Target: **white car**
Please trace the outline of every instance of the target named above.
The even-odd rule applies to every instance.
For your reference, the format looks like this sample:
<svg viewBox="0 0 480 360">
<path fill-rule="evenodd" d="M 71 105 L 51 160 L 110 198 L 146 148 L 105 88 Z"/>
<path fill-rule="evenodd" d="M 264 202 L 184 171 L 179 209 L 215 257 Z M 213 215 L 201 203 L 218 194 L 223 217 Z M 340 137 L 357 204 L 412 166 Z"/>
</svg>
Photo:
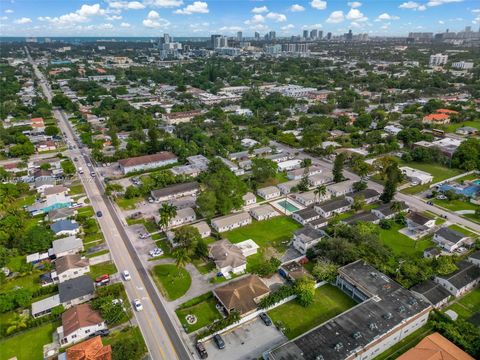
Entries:
<svg viewBox="0 0 480 360">
<path fill-rule="evenodd" d="M 125 281 L 130 281 L 131 279 L 131 277 L 128 271 L 126 270 L 125 269 L 122 273 L 122 275 Z"/>
<path fill-rule="evenodd" d="M 162 249 L 158 248 L 155 248 L 149 251 L 149 255 L 152 257 L 162 256 L 164 253 Z"/>
<path fill-rule="evenodd" d="M 134 309 L 137 311 L 142 311 L 143 309 L 143 305 L 142 305 L 140 300 L 138 299 L 134 299 L 133 302 Z"/>
</svg>

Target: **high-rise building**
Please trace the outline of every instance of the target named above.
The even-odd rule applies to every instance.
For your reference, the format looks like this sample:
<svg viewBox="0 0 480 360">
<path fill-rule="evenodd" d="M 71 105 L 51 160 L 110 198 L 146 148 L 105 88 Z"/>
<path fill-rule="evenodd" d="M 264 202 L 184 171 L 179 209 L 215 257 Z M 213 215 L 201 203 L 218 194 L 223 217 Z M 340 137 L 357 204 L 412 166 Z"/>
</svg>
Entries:
<svg viewBox="0 0 480 360">
<path fill-rule="evenodd" d="M 465 28 L 465 32 L 471 32 L 471 26 L 466 26 Z"/>
<path fill-rule="evenodd" d="M 257 32 L 255 32 L 254 35 L 254 39 L 257 41 L 261 40 L 260 39 L 260 34 Z"/>
<path fill-rule="evenodd" d="M 345 39 L 348 41 L 352 41 L 353 39 L 353 34 L 351 28 L 348 33 L 345 34 Z"/>
<path fill-rule="evenodd" d="M 243 40 L 243 36 L 242 31 L 238 31 L 237 34 L 237 40 L 241 42 Z"/>
<path fill-rule="evenodd" d="M 303 39 L 307 39 L 309 36 L 309 32 L 308 30 L 304 30 L 303 33 Z"/>
<path fill-rule="evenodd" d="M 318 39 L 322 39 L 323 37 L 323 32 L 321 29 L 318 33 Z"/>
<path fill-rule="evenodd" d="M 167 44 L 173 41 L 173 40 L 170 36 L 169 34 L 164 34 L 163 37 L 163 43 L 166 44 Z"/>
<path fill-rule="evenodd" d="M 274 31 L 270 31 L 269 34 L 268 38 L 270 39 L 268 40 L 275 40 L 276 38 L 276 32 Z"/>
<path fill-rule="evenodd" d="M 310 39 L 313 39 L 314 40 L 318 38 L 318 30 L 316 29 L 314 29 L 310 31 Z"/>
<path fill-rule="evenodd" d="M 333 33 L 329 32 L 327 34 L 327 40 L 331 40 L 332 36 L 332 34 Z"/>
<path fill-rule="evenodd" d="M 213 34 L 215 35 L 211 35 L 211 48 L 216 48 L 217 39 L 221 37 L 221 35 L 217 34 Z"/>
<path fill-rule="evenodd" d="M 447 63 L 448 59 L 448 55 L 446 55 L 438 53 L 439 54 L 434 54 L 430 56 L 429 66 L 439 66 L 444 65 Z"/>
</svg>

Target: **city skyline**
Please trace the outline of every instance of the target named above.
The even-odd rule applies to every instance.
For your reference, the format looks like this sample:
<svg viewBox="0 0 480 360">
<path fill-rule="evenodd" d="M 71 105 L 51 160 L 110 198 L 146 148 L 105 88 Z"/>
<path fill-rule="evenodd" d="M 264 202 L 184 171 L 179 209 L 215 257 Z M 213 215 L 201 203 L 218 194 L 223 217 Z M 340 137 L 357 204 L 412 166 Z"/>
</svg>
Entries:
<svg viewBox="0 0 480 360">
<path fill-rule="evenodd" d="M 278 37 L 285 37 L 303 34 L 304 30 L 322 30 L 336 35 L 346 33 L 350 28 L 355 33 L 365 33 L 372 35 L 406 36 L 410 31 L 427 32 L 460 31 L 470 25 L 475 32 L 480 25 L 480 7 L 476 1 L 448 0 L 410 1 L 392 1 L 379 3 L 374 1 L 324 1 L 320 0 L 300 1 L 194 1 L 172 0 L 112 1 L 39 1 L 26 0 L 19 2 L 3 2 L 0 9 L 0 36 L 159 36 L 166 32 L 178 37 L 191 36 L 208 36 L 213 33 L 234 36 L 241 30 L 245 38 L 253 37 L 255 31 L 264 34 L 272 30 L 276 31 Z"/>
</svg>

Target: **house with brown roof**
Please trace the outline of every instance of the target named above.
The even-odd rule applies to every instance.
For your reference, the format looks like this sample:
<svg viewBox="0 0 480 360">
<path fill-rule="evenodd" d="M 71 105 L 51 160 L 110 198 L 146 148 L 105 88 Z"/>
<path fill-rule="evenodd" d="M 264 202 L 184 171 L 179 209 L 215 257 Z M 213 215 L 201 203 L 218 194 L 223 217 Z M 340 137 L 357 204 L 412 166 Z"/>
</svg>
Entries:
<svg viewBox="0 0 480 360">
<path fill-rule="evenodd" d="M 245 316 L 257 310 L 259 303 L 263 297 L 267 296 L 270 292 L 269 288 L 257 275 L 250 275 L 248 276 L 219 287 L 213 290 L 213 294 L 229 314 L 233 311 L 238 311 L 241 316 Z"/>
<path fill-rule="evenodd" d="M 178 160 L 176 156 L 172 153 L 167 151 L 164 151 L 154 154 L 135 157 L 124 159 L 118 161 L 121 171 L 125 174 L 132 172 L 141 171 L 158 168 L 171 164 L 176 163 Z"/>
<path fill-rule="evenodd" d="M 219 272 L 223 274 L 224 277 L 229 278 L 231 273 L 238 274 L 244 273 L 246 270 L 246 265 L 247 263 L 246 258 L 239 247 L 230 243 L 231 242 L 225 239 L 214 242 L 214 243 L 209 245 L 209 256 L 214 262 Z"/>
<path fill-rule="evenodd" d="M 70 255 L 66 255 L 56 259 L 55 262 L 55 277 L 52 273 L 52 278 L 57 277 L 59 283 L 84 275 L 90 271 L 89 262 L 89 258 L 82 257 L 78 254 L 72 254 Z"/>
<path fill-rule="evenodd" d="M 420 359 L 425 360 L 474 360 L 474 358 L 437 332 L 435 332 L 422 340 L 415 346 L 396 359 L 399 360 L 416 360 Z"/>
<path fill-rule="evenodd" d="M 112 350 L 111 345 L 103 346 L 102 340 L 100 336 L 95 337 L 75 345 L 67 349 L 66 354 L 66 360 L 112 360 Z"/>
<path fill-rule="evenodd" d="M 201 110 L 194 110 L 190 111 L 180 112 L 169 113 L 164 115 L 164 119 L 167 124 L 175 124 L 192 121 L 193 117 L 198 116 L 202 114 Z"/>
<path fill-rule="evenodd" d="M 62 326 L 57 328 L 57 333 L 59 337 L 60 344 L 63 346 L 72 344 L 80 341 L 90 336 L 100 330 L 108 329 L 105 322 L 98 311 L 94 310 L 89 304 L 79 304 L 65 311 L 62 315 Z"/>
</svg>

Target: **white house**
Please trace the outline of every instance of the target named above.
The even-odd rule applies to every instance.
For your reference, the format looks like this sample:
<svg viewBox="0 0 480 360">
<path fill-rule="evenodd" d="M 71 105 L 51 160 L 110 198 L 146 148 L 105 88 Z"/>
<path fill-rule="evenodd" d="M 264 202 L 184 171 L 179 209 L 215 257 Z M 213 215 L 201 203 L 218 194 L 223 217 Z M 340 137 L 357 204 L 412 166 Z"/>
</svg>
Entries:
<svg viewBox="0 0 480 360">
<path fill-rule="evenodd" d="M 315 209 L 323 218 L 328 218 L 336 214 L 340 214 L 350 210 L 351 206 L 350 202 L 344 198 L 337 198 L 339 199 L 334 199 L 315 205 Z"/>
<path fill-rule="evenodd" d="M 328 200 L 331 196 L 329 192 L 327 192 L 323 195 L 317 195 L 315 194 L 315 190 L 305 192 L 296 194 L 293 196 L 296 201 L 305 206 L 308 206 L 313 204 L 316 202 L 322 202 Z"/>
<path fill-rule="evenodd" d="M 463 260 L 456 263 L 458 269 L 452 273 L 445 275 L 439 275 L 435 277 L 435 282 L 442 285 L 449 292 L 456 297 L 460 296 L 470 291 L 476 287 L 480 282 L 480 267 L 468 261 Z"/>
<path fill-rule="evenodd" d="M 196 216 L 195 212 L 192 208 L 188 207 L 181 209 L 177 210 L 177 212 L 176 216 L 172 219 L 171 219 L 169 223 L 169 227 L 173 227 L 178 226 L 192 222 L 196 220 Z"/>
<path fill-rule="evenodd" d="M 131 172 L 142 171 L 162 167 L 171 164 L 176 163 L 178 159 L 173 153 L 167 151 L 163 151 L 155 154 L 136 157 L 124 159 L 118 161 L 119 166 L 124 175 Z"/>
<path fill-rule="evenodd" d="M 305 168 L 301 168 L 292 170 L 287 172 L 287 178 L 291 180 L 298 180 L 302 178 L 302 177 L 306 175 L 309 177 L 317 175 L 322 173 L 322 168 L 318 166 L 310 166 L 312 167 Z"/>
<path fill-rule="evenodd" d="M 218 232 L 223 232 L 228 231 L 244 226 L 248 225 L 252 223 L 252 219 L 250 215 L 246 212 L 241 212 L 223 216 L 212 220 L 211 224 L 214 229 Z"/>
<path fill-rule="evenodd" d="M 298 211 L 293 213 L 292 218 L 304 226 L 311 222 L 320 218 L 321 217 L 319 213 L 315 210 L 313 206 L 310 206 Z"/>
<path fill-rule="evenodd" d="M 429 183 L 433 181 L 433 177 L 430 173 L 409 167 L 405 166 L 399 168 L 404 175 L 413 185 L 416 185 L 420 184 L 421 185 Z"/>
<path fill-rule="evenodd" d="M 344 181 L 332 184 L 327 186 L 327 190 L 332 196 L 333 197 L 339 197 L 347 194 L 348 193 L 353 192 L 353 184 L 356 182 L 352 180 L 346 180 Z"/>
<path fill-rule="evenodd" d="M 73 220 L 60 220 L 51 224 L 50 227 L 56 236 L 66 236 L 64 235 L 72 236 L 78 234 L 80 230 L 79 226 L 77 222 Z"/>
<path fill-rule="evenodd" d="M 451 229 L 447 227 L 442 227 L 434 233 L 433 240 L 436 244 L 442 248 L 447 251 L 452 252 L 465 245 L 472 240 L 468 236 L 458 231 Z"/>
<path fill-rule="evenodd" d="M 57 239 L 52 242 L 52 247 L 49 251 L 49 255 L 53 255 L 57 257 L 57 258 L 68 255 L 76 254 L 84 250 L 82 239 L 78 238 L 74 236 L 68 236 L 68 237 Z"/>
<path fill-rule="evenodd" d="M 71 255 L 67 255 L 60 257 L 55 260 L 55 272 L 59 283 L 84 275 L 90 271 L 89 259 L 82 257 L 78 254 Z"/>
<path fill-rule="evenodd" d="M 92 309 L 92 307 L 88 304 L 79 304 L 65 311 L 62 315 L 62 326 L 57 328 L 57 332 L 61 347 L 62 346 L 68 346 L 91 336 L 101 330 L 107 329 L 105 322 L 98 311 Z"/>
<path fill-rule="evenodd" d="M 436 219 L 427 217 L 420 213 L 416 212 L 410 212 L 407 216 L 407 225 L 409 230 L 415 232 L 421 232 L 426 231 L 433 228 L 435 225 L 435 220 Z"/>
<path fill-rule="evenodd" d="M 281 194 L 280 189 L 274 186 L 269 186 L 267 187 L 261 188 L 257 190 L 257 194 L 264 199 L 267 200 L 273 199 L 281 196 Z"/>
<path fill-rule="evenodd" d="M 242 198 L 244 201 L 245 206 L 247 206 L 252 205 L 256 203 L 256 196 L 251 192 L 247 192 Z"/>
<path fill-rule="evenodd" d="M 310 186 L 314 187 L 331 182 L 333 180 L 333 176 L 331 172 L 323 171 L 322 172 L 311 176 L 310 175 L 308 179 Z"/>
<path fill-rule="evenodd" d="M 283 196 L 284 195 L 291 193 L 293 188 L 298 186 L 300 184 L 301 180 L 291 180 L 286 182 L 278 184 L 277 186 Z"/>
<path fill-rule="evenodd" d="M 370 204 L 374 202 L 379 200 L 380 196 L 380 193 L 373 189 L 365 189 L 360 191 L 348 193 L 345 197 L 345 198 L 353 204 L 355 200 L 355 196 L 356 197 L 362 198 L 365 202 L 366 204 Z"/>
<path fill-rule="evenodd" d="M 204 238 L 205 238 L 211 235 L 211 230 L 209 226 L 206 221 L 202 221 L 189 225 L 195 228 L 199 231 L 201 237 Z"/>
<path fill-rule="evenodd" d="M 278 163 L 278 171 L 288 171 L 300 168 L 301 166 L 302 160 L 296 159 L 291 159 L 293 160 L 289 160 L 282 162 Z"/>
<path fill-rule="evenodd" d="M 214 261 L 217 268 L 224 276 L 228 278 L 230 273 L 239 274 L 246 272 L 246 265 L 247 261 L 245 256 L 240 248 L 230 243 L 228 240 L 224 239 L 209 245 L 209 257 Z"/>
<path fill-rule="evenodd" d="M 293 238 L 293 242 L 292 244 L 294 248 L 302 254 L 305 255 L 308 250 L 320 242 L 322 237 L 324 236 L 323 232 L 312 228 L 308 226 L 300 229 L 294 232 Z"/>
<path fill-rule="evenodd" d="M 255 243 L 252 239 L 248 239 L 234 245 L 239 248 L 242 252 L 242 254 L 246 257 L 256 254 L 259 248 L 259 245 Z"/>
<path fill-rule="evenodd" d="M 275 210 L 272 206 L 268 204 L 264 204 L 250 209 L 249 213 L 252 217 L 258 221 L 266 220 L 280 215 L 280 213 Z"/>
</svg>

